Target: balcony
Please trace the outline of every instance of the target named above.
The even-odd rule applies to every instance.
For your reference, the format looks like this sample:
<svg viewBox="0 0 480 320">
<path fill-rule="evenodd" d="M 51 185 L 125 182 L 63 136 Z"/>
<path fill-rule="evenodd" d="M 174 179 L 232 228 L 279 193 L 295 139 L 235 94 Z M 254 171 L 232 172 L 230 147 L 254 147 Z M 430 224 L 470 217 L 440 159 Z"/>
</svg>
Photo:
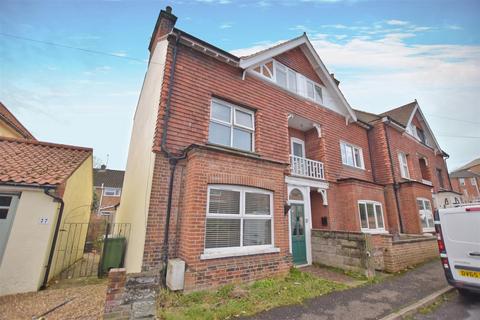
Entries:
<svg viewBox="0 0 480 320">
<path fill-rule="evenodd" d="M 293 155 L 290 155 L 291 173 L 293 175 L 309 178 L 316 179 L 320 179 L 324 180 L 324 166 L 322 162 L 313 160 L 306 158 Z"/>
</svg>

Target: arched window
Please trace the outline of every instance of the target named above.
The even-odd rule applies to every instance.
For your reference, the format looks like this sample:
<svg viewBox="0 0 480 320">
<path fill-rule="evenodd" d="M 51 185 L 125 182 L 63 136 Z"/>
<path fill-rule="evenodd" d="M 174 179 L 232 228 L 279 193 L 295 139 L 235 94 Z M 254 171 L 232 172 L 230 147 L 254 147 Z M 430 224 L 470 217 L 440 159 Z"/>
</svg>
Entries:
<svg viewBox="0 0 480 320">
<path fill-rule="evenodd" d="M 289 196 L 289 200 L 304 201 L 302 192 L 298 189 L 297 190 L 296 188 L 291 191 Z"/>
</svg>

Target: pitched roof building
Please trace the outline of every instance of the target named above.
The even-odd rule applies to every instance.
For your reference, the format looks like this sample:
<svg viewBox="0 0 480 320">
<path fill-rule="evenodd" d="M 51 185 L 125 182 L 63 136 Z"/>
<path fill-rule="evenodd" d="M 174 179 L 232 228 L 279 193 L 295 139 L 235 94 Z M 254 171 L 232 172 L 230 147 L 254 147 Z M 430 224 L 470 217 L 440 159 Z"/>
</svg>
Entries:
<svg viewBox="0 0 480 320">
<path fill-rule="evenodd" d="M 368 234 L 388 238 L 406 233 L 419 235 L 433 232 L 432 197 L 451 188 L 445 162 L 446 153 L 442 151 L 416 101 L 378 115 L 353 110 L 305 34 L 252 55 L 237 57 L 174 27 L 177 19 L 168 8 L 161 11 L 149 46 L 150 61 L 135 115 L 121 201 L 116 222 L 132 222 L 132 231 L 126 258 L 127 272 L 161 269 L 171 257 L 186 261 L 185 290 L 196 290 L 237 281 L 248 281 L 287 272 L 291 266 L 328 262 L 316 247 L 321 231 Z M 435 238 L 430 235 L 428 246 L 417 246 L 426 250 L 405 256 L 423 258 L 437 254 Z M 416 262 L 406 261 L 403 266 Z"/>
<path fill-rule="evenodd" d="M 46 286 L 48 281 L 75 262 L 82 258 L 83 251 L 78 251 L 65 260 L 67 240 L 57 241 L 61 225 L 64 231 L 71 223 L 88 224 L 92 199 L 92 149 L 80 147 L 37 141 L 21 123 L 4 106 L 0 105 L 0 271 L 0 295 L 34 291 Z M 83 249 L 84 241 L 79 234 L 77 245 Z"/>
</svg>

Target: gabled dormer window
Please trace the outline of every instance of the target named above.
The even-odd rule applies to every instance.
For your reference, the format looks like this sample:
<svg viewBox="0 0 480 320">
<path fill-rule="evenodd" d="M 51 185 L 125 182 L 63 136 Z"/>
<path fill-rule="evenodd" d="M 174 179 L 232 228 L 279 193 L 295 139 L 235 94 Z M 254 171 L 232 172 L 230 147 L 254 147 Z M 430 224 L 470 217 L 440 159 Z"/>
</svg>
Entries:
<svg viewBox="0 0 480 320">
<path fill-rule="evenodd" d="M 289 68 L 275 60 L 271 60 L 251 69 L 256 73 L 269 80 L 274 82 L 278 85 L 287 90 L 309 99 L 318 103 L 323 103 L 323 87 L 317 83 L 297 72 Z"/>
</svg>

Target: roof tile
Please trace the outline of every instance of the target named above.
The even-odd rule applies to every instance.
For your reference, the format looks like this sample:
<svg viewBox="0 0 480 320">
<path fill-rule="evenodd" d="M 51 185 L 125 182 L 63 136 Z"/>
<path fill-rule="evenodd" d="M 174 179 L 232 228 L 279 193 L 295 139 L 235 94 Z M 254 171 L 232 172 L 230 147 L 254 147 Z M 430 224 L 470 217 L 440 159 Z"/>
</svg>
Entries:
<svg viewBox="0 0 480 320">
<path fill-rule="evenodd" d="M 33 185 L 58 185 L 64 183 L 68 178 L 92 153 L 92 149 L 80 147 L 57 144 L 24 139 L 16 139 L 0 137 L 0 183 L 15 183 Z"/>
</svg>

